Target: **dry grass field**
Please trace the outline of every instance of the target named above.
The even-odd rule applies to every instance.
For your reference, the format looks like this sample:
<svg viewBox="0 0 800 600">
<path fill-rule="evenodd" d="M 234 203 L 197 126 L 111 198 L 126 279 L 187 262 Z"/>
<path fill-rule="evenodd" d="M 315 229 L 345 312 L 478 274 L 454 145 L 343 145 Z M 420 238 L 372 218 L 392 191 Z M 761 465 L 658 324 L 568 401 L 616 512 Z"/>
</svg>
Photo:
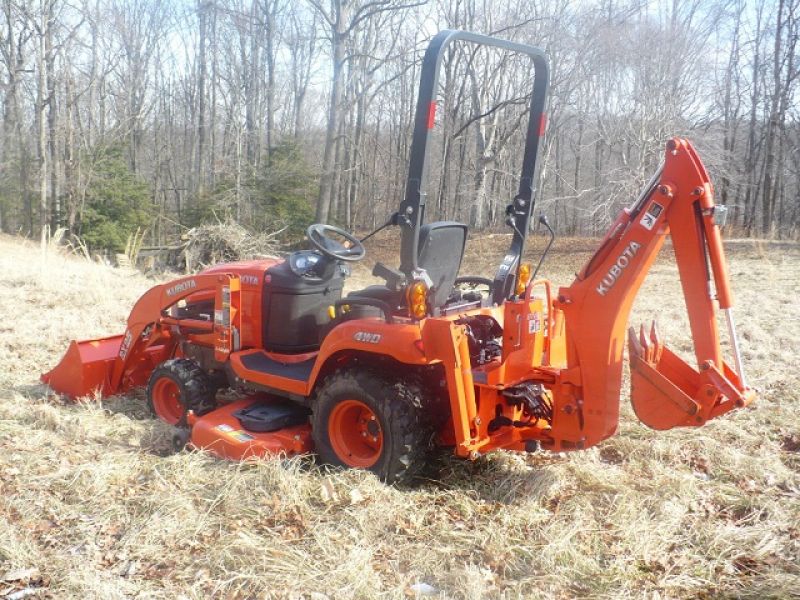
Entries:
<svg viewBox="0 0 800 600">
<path fill-rule="evenodd" d="M 4 236 L 0 244 L 0 598 L 21 598 L 20 589 L 48 598 L 405 598 L 423 595 L 447 598 L 800 598 L 800 246 L 743 242 L 728 245 L 745 361 L 751 382 L 762 392 L 757 403 L 696 430 L 651 431 L 636 421 L 624 390 L 620 434 L 596 448 L 567 455 L 494 453 L 470 464 L 443 455 L 413 488 L 386 487 L 364 472 L 324 473 L 308 458 L 235 464 L 198 453 L 170 453 L 170 429 L 147 415 L 141 394 L 73 405 L 62 402 L 37 381 L 40 373 L 57 363 L 72 338 L 82 339 L 120 333 L 133 301 L 154 282 L 137 273 L 100 266 Z M 636 302 L 632 323 L 657 316 L 668 344 L 685 354 L 691 349 L 676 269 L 665 251 Z M 595 244 L 563 239 L 545 264 L 544 275 L 566 285 Z M 502 236 L 483 236 L 473 241 L 463 271 L 490 275 L 508 241 Z M 367 248 L 387 262 L 395 262 L 385 237 Z"/>
</svg>

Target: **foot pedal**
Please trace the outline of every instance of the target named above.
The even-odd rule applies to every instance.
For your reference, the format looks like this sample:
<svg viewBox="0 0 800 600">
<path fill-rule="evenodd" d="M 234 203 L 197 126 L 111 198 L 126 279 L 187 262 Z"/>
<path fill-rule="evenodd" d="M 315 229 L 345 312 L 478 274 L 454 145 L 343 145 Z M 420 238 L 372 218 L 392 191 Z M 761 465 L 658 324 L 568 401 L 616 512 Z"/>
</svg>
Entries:
<svg viewBox="0 0 800 600">
<path fill-rule="evenodd" d="M 258 433 L 267 433 L 294 426 L 307 422 L 310 412 L 306 407 L 288 401 L 286 402 L 262 403 L 257 402 L 250 405 L 233 413 L 245 430 Z"/>
</svg>

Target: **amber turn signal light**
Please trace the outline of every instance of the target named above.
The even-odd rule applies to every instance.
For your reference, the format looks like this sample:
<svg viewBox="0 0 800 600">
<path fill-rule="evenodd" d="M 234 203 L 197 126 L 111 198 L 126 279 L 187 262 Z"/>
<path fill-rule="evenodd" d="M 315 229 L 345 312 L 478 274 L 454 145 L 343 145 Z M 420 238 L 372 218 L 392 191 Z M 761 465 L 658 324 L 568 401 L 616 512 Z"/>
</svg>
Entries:
<svg viewBox="0 0 800 600">
<path fill-rule="evenodd" d="M 527 286 L 530 281 L 531 275 L 531 267 L 529 263 L 525 263 L 520 265 L 519 270 L 519 274 L 517 283 L 516 288 L 516 294 L 521 295 L 524 293 Z"/>
<path fill-rule="evenodd" d="M 428 287 L 422 280 L 416 280 L 408 286 L 406 293 L 407 303 L 410 315 L 414 318 L 421 319 L 427 315 L 427 301 Z"/>
</svg>

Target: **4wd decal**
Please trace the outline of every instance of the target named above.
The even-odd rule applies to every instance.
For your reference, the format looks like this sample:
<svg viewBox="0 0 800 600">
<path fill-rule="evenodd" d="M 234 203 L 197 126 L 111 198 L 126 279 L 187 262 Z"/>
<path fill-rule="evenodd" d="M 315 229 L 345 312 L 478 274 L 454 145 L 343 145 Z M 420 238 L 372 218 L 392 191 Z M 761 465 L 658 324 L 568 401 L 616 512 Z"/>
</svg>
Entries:
<svg viewBox="0 0 800 600">
<path fill-rule="evenodd" d="M 382 335 L 380 334 L 363 331 L 359 331 L 354 334 L 353 339 L 356 341 L 374 344 L 378 344 L 382 339 Z"/>
<path fill-rule="evenodd" d="M 652 230 L 658 218 L 663 210 L 663 206 L 654 201 L 649 207 L 642 217 L 639 222 L 643 227 L 649 231 Z"/>
<path fill-rule="evenodd" d="M 177 283 L 171 287 L 167 289 L 166 294 L 169 297 L 176 295 L 197 287 L 196 281 L 193 279 L 182 281 Z"/>
<path fill-rule="evenodd" d="M 629 265 L 631 261 L 635 256 L 642 245 L 635 241 L 631 241 L 623 251 L 601 281 L 596 290 L 599 295 L 604 296 L 609 292 L 623 272 Z"/>
</svg>

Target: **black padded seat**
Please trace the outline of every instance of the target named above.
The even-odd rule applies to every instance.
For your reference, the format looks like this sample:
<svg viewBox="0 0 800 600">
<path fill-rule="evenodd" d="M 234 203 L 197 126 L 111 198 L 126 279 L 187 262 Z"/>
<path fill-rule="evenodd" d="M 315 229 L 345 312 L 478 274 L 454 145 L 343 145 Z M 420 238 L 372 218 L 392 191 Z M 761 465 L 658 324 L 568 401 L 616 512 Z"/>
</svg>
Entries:
<svg viewBox="0 0 800 600">
<path fill-rule="evenodd" d="M 462 261 L 467 237 L 467 226 L 453 221 L 439 221 L 426 224 L 420 230 L 418 252 L 418 265 L 427 272 L 433 283 L 433 295 L 430 301 L 434 308 L 442 308 L 450 295 Z M 402 307 L 405 303 L 403 291 L 395 291 L 385 285 L 371 285 L 366 288 L 348 293 L 348 298 L 363 297 L 382 301 L 394 309 Z M 379 316 L 380 310 L 368 307 L 361 307 L 359 315 Z"/>
<path fill-rule="evenodd" d="M 467 236 L 467 225 L 452 221 L 438 221 L 423 225 L 420 230 L 418 249 L 418 266 L 427 272 L 432 281 L 433 296 L 429 300 L 433 308 L 440 308 L 444 306 L 450 296 L 463 259 Z"/>
<path fill-rule="evenodd" d="M 402 290 L 398 291 L 393 290 L 384 285 L 371 285 L 366 288 L 348 293 L 346 298 L 366 298 L 383 302 L 393 311 L 399 310 L 404 303 L 404 296 Z M 382 310 L 371 306 L 357 305 L 352 305 L 345 316 L 345 320 L 378 317 L 382 317 Z"/>
</svg>

